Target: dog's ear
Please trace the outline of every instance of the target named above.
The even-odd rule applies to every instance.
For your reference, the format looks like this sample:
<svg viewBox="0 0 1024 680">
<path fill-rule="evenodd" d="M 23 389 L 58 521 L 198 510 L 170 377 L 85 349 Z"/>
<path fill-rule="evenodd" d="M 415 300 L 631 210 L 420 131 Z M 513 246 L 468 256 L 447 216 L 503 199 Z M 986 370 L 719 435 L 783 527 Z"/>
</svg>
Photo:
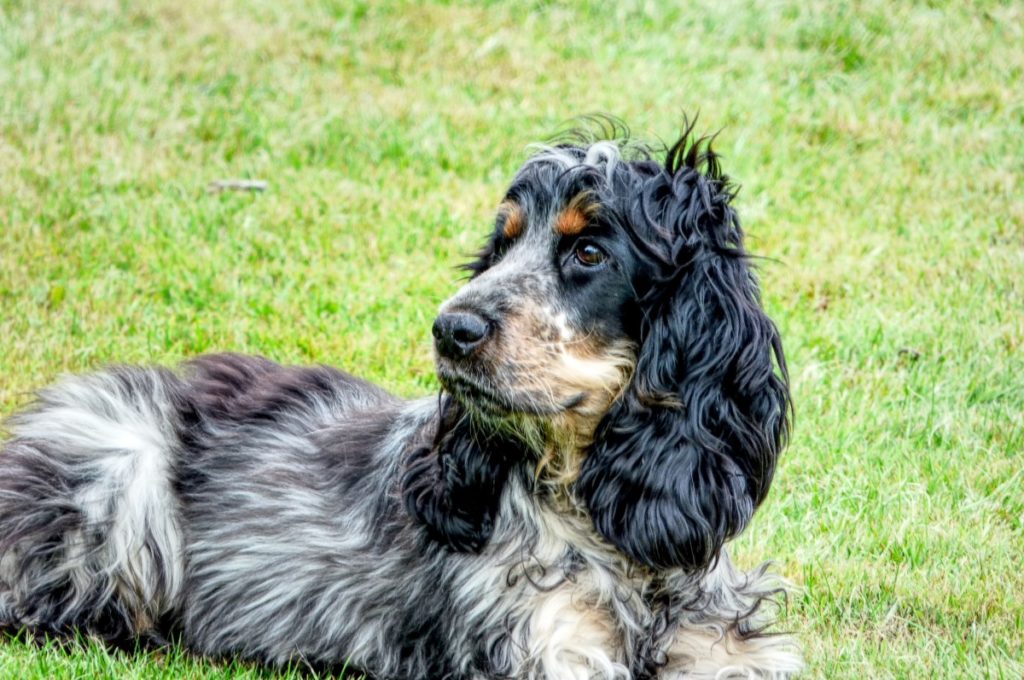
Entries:
<svg viewBox="0 0 1024 680">
<path fill-rule="evenodd" d="M 582 470 L 576 487 L 601 534 L 637 562 L 653 567 L 700 569 L 712 564 L 724 542 L 742 530 L 767 492 L 788 431 L 789 397 L 785 363 L 778 331 L 762 309 L 757 285 L 744 251 L 738 219 L 729 204 L 733 193 L 710 148 L 702 152 L 700 141 L 689 146 L 685 137 L 672 149 L 664 172 L 646 182 L 631 219 L 637 248 L 649 260 L 650 280 L 640 288 L 640 346 L 634 375 L 624 395 L 610 408 Z"/>
<path fill-rule="evenodd" d="M 427 427 L 426 439 L 409 452 L 402 480 L 402 489 L 407 510 L 425 529 L 430 537 L 459 552 L 480 552 L 492 534 L 503 490 L 518 449 L 511 441 L 476 424 L 456 401 L 442 394 L 436 429 Z"/>
</svg>

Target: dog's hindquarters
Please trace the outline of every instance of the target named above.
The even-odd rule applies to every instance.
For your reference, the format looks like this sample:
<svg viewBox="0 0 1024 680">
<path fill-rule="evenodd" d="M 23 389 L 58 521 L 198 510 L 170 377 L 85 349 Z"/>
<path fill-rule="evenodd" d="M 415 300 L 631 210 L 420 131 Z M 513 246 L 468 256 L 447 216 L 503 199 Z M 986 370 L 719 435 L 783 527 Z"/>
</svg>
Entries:
<svg viewBox="0 0 1024 680">
<path fill-rule="evenodd" d="M 120 368 L 99 374 L 71 378 L 41 393 L 36 404 L 10 421 L 11 437 L 0 452 L 0 623 L 61 631 L 80 627 L 108 637 L 145 634 L 173 607 L 183 583 L 184 561 L 179 510 L 172 483 L 179 447 L 183 393 L 181 380 L 167 370 Z"/>
</svg>

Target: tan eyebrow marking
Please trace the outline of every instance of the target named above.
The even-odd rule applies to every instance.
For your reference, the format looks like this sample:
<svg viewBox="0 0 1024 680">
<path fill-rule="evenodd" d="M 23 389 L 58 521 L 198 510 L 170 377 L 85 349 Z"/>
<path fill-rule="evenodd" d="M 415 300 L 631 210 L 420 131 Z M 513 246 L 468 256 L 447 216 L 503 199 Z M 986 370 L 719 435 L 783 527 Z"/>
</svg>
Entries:
<svg viewBox="0 0 1024 680">
<path fill-rule="evenodd" d="M 589 192 L 584 191 L 574 196 L 568 203 L 555 222 L 555 228 L 558 233 L 567 236 L 579 234 L 591 221 L 598 209 L 598 204 Z"/>
<path fill-rule="evenodd" d="M 499 207 L 499 214 L 505 215 L 505 222 L 503 228 L 504 236 L 510 239 L 516 239 L 522 232 L 525 221 L 525 217 L 522 208 L 515 201 L 506 200 Z"/>
</svg>

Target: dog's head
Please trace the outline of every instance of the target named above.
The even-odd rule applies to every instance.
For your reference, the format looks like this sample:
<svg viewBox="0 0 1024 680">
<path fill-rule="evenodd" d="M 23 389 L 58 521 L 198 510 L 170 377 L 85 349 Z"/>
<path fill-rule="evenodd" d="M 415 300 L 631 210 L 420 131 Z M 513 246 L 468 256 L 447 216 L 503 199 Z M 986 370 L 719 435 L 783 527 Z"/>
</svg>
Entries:
<svg viewBox="0 0 1024 680">
<path fill-rule="evenodd" d="M 518 458 L 535 462 L 537 475 L 565 486 L 586 506 L 599 533 L 635 561 L 653 567 L 703 568 L 713 560 L 724 542 L 742 530 L 767 492 L 786 435 L 789 399 L 782 348 L 776 328 L 763 311 L 736 214 L 730 204 L 734 192 L 708 145 L 690 139 L 689 129 L 659 163 L 642 149 L 606 141 L 545 147 L 520 169 L 499 208 L 495 228 L 481 254 L 468 266 L 473 278 L 442 307 L 433 327 L 439 379 L 461 414 L 434 444 L 447 437 L 447 487 L 463 485 L 467 475 L 487 478 L 487 503 L 477 496 L 471 504 L 487 508 L 474 530 L 488 532 L 503 478 Z M 421 494 L 418 515 L 436 528 L 444 511 L 425 519 Z M 448 512 L 464 511 L 445 493 Z M 459 488 L 460 498 L 474 498 L 471 488 Z M 477 535 L 472 547 L 481 546 L 487 535 Z M 462 426 L 465 436 L 452 436 Z"/>
</svg>

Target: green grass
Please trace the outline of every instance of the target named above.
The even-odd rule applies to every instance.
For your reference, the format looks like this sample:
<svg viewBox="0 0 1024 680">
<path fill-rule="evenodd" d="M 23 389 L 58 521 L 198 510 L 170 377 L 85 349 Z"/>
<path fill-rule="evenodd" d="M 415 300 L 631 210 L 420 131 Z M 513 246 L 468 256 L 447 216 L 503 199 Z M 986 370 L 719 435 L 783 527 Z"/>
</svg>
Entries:
<svg viewBox="0 0 1024 680">
<path fill-rule="evenodd" d="M 797 633 L 809 657 L 809 678 L 1018 678 L 1024 675 L 1024 152 L 1024 5 L 1018 2 L 729 2 L 567 4 L 435 3 L 419 6 L 342 0 L 0 1 L 0 412 L 9 413 L 56 375 L 117 362 L 172 362 L 203 351 L 230 349 L 262 353 L 282 361 L 336 363 L 409 396 L 434 389 L 429 331 L 434 310 L 459 284 L 453 265 L 477 246 L 524 148 L 578 114 L 604 110 L 627 119 L 638 136 L 672 138 L 683 112 L 700 110 L 702 127 L 717 130 L 727 170 L 744 185 L 737 202 L 754 251 L 771 258 L 761 266 L 767 306 L 781 327 L 791 366 L 797 411 L 795 435 L 768 500 L 733 552 L 747 566 L 767 558 L 803 589 L 792 598 L 784 625 Z M 204 662 L 179 653 L 112 655 L 92 645 L 70 651 L 0 642 L 0 676 L 12 678 L 276 678 L 255 666 Z M 207 182 L 228 177 L 265 178 L 270 188 L 262 195 L 205 193 Z"/>
</svg>

